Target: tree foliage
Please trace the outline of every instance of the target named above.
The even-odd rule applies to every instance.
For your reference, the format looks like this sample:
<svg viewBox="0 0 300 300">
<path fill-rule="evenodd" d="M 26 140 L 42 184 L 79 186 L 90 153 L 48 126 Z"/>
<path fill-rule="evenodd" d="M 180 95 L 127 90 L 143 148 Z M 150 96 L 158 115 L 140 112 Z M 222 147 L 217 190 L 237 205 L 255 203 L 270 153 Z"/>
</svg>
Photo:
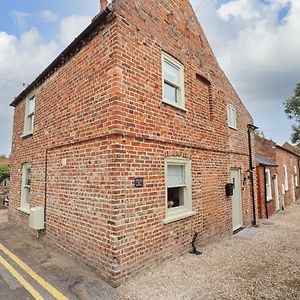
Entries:
<svg viewBox="0 0 300 300">
<path fill-rule="evenodd" d="M 0 182 L 1 182 L 6 179 L 10 177 L 10 170 L 8 165 L 2 164 L 0 166 Z"/>
<path fill-rule="evenodd" d="M 285 108 L 285 112 L 287 115 L 289 119 L 291 119 L 295 120 L 295 124 L 292 127 L 292 142 L 295 143 L 300 144 L 300 83 L 298 83 L 294 91 L 294 95 L 288 99 L 286 101 L 284 104 Z"/>
</svg>

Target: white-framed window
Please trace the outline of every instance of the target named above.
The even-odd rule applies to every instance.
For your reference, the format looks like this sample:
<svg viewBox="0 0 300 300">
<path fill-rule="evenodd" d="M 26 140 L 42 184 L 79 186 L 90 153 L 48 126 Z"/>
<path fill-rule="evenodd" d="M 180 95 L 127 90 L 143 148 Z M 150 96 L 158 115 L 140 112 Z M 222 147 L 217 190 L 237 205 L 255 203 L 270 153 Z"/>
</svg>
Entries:
<svg viewBox="0 0 300 300">
<path fill-rule="evenodd" d="M 235 129 L 237 129 L 236 115 L 236 111 L 235 107 L 231 104 L 228 104 L 227 107 L 227 115 L 228 123 L 228 127 Z"/>
<path fill-rule="evenodd" d="M 32 92 L 26 97 L 25 110 L 24 130 L 24 135 L 28 135 L 33 133 L 34 124 L 35 106 L 35 92 Z"/>
<path fill-rule="evenodd" d="M 31 177 L 31 165 L 29 164 L 24 164 L 22 168 L 22 177 L 21 196 L 21 205 L 20 209 L 24 212 L 29 214 L 30 210 L 30 197 Z"/>
<path fill-rule="evenodd" d="M 165 158 L 165 166 L 166 206 L 166 217 L 164 221 L 166 223 L 190 216 L 195 214 L 192 210 L 192 188 L 191 161 L 190 159 L 175 157 Z"/>
<path fill-rule="evenodd" d="M 288 179 L 288 169 L 286 165 L 285 164 L 283 165 L 284 171 L 284 185 L 285 191 L 288 191 L 289 190 Z"/>
<path fill-rule="evenodd" d="M 185 102 L 184 79 L 184 66 L 178 61 L 174 58 L 168 54 L 162 51 L 162 75 L 163 83 L 162 81 L 163 86 L 162 90 L 163 102 L 167 103 L 178 108 L 185 110 Z"/>
<path fill-rule="evenodd" d="M 299 186 L 298 179 L 298 171 L 296 166 L 294 166 L 295 178 L 295 186 L 298 187 Z"/>
<path fill-rule="evenodd" d="M 267 201 L 271 201 L 272 199 L 272 193 L 271 180 L 271 176 L 270 169 L 265 169 L 265 177 L 266 191 Z"/>
</svg>

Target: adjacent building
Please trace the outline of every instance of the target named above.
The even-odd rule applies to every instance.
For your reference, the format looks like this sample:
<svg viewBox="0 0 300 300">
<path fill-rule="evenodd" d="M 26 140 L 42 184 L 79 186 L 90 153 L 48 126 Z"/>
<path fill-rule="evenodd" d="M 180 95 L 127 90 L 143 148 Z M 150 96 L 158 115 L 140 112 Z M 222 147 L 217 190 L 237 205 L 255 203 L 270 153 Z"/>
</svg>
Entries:
<svg viewBox="0 0 300 300">
<path fill-rule="evenodd" d="M 294 202 L 300 196 L 299 189 L 299 154 L 294 146 L 286 143 L 282 146 L 277 145 L 274 141 L 255 135 L 256 166 L 257 182 L 258 208 L 259 218 L 267 218 Z"/>
<path fill-rule="evenodd" d="M 257 220 L 257 201 L 252 183 L 256 178 L 251 166 L 254 162 L 253 120 L 220 68 L 188 0 L 160 1 L 115 1 L 107 7 L 105 1 L 101 1 L 102 9 L 89 26 L 11 103 L 15 109 L 11 163 L 10 219 L 27 227 L 31 207 L 43 206 L 45 210 L 45 237 L 97 268 L 103 277 L 115 286 L 145 267 L 161 260 L 190 250 L 192 238 L 198 233 L 198 246 L 248 225 Z"/>
</svg>

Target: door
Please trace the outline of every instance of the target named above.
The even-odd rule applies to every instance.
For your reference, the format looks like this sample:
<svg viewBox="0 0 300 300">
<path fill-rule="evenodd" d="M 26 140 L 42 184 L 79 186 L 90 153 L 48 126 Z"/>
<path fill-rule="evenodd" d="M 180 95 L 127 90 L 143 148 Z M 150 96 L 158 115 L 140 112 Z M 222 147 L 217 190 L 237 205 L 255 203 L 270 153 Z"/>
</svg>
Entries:
<svg viewBox="0 0 300 300">
<path fill-rule="evenodd" d="M 295 192 L 295 184 L 294 175 L 292 175 L 292 196 L 294 203 L 296 201 Z"/>
<path fill-rule="evenodd" d="M 279 196 L 278 178 L 278 176 L 279 175 L 275 174 L 274 182 L 275 194 L 276 210 L 277 212 L 280 209 Z"/>
<path fill-rule="evenodd" d="M 233 231 L 234 231 L 242 227 L 243 227 L 242 209 L 241 188 L 241 179 L 240 170 L 238 169 L 232 169 L 231 172 L 231 183 L 233 183 L 233 187 L 232 206 L 232 217 Z"/>
</svg>

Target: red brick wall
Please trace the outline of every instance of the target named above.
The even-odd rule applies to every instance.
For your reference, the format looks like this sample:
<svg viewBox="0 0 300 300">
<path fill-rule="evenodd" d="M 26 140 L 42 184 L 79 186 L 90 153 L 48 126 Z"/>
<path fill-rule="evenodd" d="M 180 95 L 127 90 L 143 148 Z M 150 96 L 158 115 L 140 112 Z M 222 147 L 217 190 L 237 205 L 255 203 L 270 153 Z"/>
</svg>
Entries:
<svg viewBox="0 0 300 300">
<path fill-rule="evenodd" d="M 292 178 L 296 174 L 294 170 L 295 165 L 298 176 L 298 187 L 296 187 L 296 181 L 295 184 L 295 193 L 296 199 L 300 196 L 299 183 L 299 157 L 279 147 L 276 148 L 276 153 L 278 168 L 279 181 L 280 191 L 280 195 L 281 205 L 287 206 L 291 204 L 293 201 Z M 284 170 L 283 165 L 285 164 L 287 166 L 288 170 L 288 182 L 289 190 L 285 192 L 283 196 L 281 187 L 283 183 L 284 185 Z"/>
<path fill-rule="evenodd" d="M 242 198 L 244 224 L 249 225 L 253 218 L 248 173 L 249 163 L 247 133 L 247 124 L 253 121 L 218 65 L 188 1 L 161 1 L 158 6 L 156 0 L 146 1 L 116 1 L 116 19 L 52 76 L 37 88 L 35 132 L 32 137 L 22 139 L 24 116 L 24 101 L 18 104 L 15 111 L 12 159 L 12 177 L 10 219 L 26 224 L 29 219 L 17 210 L 20 204 L 21 166 L 24 162 L 32 163 L 32 206 L 44 205 L 45 195 L 45 164 L 47 155 L 47 237 L 71 253 L 79 255 L 100 270 L 101 274 L 114 285 L 120 284 L 128 277 L 154 262 L 188 250 L 195 231 L 199 233 L 198 243 L 201 245 L 224 234 L 232 234 L 232 218 L 231 199 L 225 196 L 225 184 L 230 181 L 230 168 L 240 168 L 243 182 Z M 172 155 L 192 159 L 192 199 L 195 216 L 167 224 L 162 223 L 165 216 L 165 193 L 164 160 Z M 165 50 L 185 65 L 186 112 L 162 103 L 162 83 L 161 54 Z M 233 103 L 237 110 L 237 130 L 228 129 L 226 103 Z M 208 92 L 199 79 L 199 74 L 211 82 L 211 95 L 208 100 Z M 133 182 L 135 177 L 144 177 L 144 188 L 134 188 Z M 62 159 L 66 159 L 67 165 L 62 166 Z M 166 16 L 172 10 L 174 15 Z"/>
</svg>

